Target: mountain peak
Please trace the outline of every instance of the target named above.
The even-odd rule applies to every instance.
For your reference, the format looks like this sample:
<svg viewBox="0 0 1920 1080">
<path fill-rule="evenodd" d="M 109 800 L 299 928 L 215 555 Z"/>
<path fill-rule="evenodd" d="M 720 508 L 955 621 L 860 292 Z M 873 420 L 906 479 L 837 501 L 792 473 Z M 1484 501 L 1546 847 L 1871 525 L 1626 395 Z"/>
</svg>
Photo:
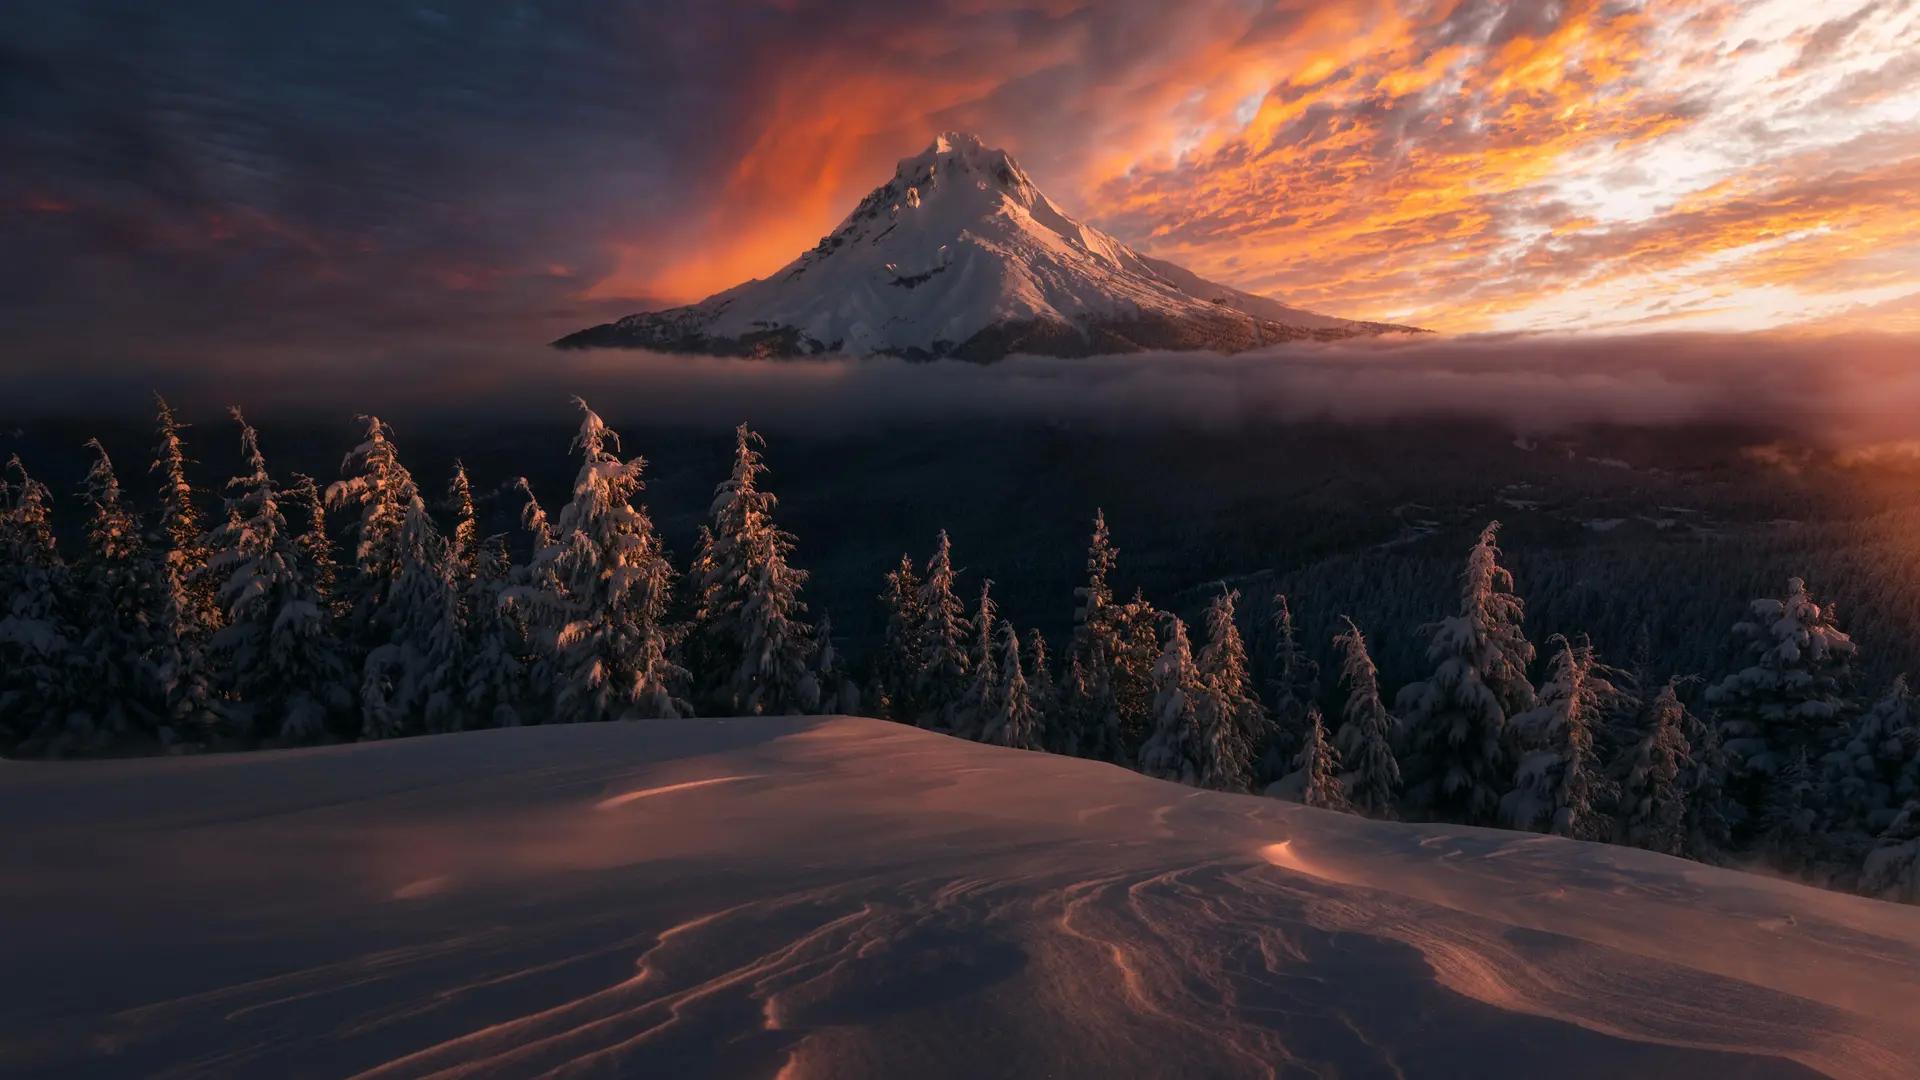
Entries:
<svg viewBox="0 0 1920 1080">
<path fill-rule="evenodd" d="M 1017 351 L 1050 355 L 1088 355 L 1156 349 L 1233 351 L 1285 340 L 1339 338 L 1412 329 L 1322 316 L 1204 280 L 1183 268 L 1141 255 L 1112 237 L 1069 216 L 1043 194 L 1011 156 L 967 132 L 942 132 L 919 154 L 900 160 L 892 178 L 872 191 L 818 244 L 766 279 L 751 281 L 685 307 L 637 314 L 560 339 L 561 347 L 613 346 L 728 355 L 787 356 L 836 352 L 993 360 Z"/>
</svg>

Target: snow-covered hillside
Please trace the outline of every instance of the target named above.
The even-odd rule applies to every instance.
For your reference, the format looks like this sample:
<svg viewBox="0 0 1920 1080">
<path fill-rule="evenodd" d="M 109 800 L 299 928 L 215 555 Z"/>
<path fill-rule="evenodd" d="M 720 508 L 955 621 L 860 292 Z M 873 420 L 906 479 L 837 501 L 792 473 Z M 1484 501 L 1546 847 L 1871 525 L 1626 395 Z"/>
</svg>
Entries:
<svg viewBox="0 0 1920 1080">
<path fill-rule="evenodd" d="M 870 193 L 830 235 L 769 278 L 751 281 L 687 307 L 638 314 L 567 336 L 555 344 L 568 347 L 619 346 L 738 355 L 788 356 L 830 352 L 991 360 L 1016 352 L 1069 356 L 1135 351 L 1145 348 L 1234 350 L 1301 338 L 1330 339 L 1404 331 L 1409 327 L 1332 318 L 1210 282 L 1173 264 L 1147 257 L 1059 210 L 1005 151 L 986 147 L 973 135 L 946 133 L 919 155 L 901 161 L 893 178 Z"/>
<path fill-rule="evenodd" d="M 0 983 L 0 1070 L 9 1075 L 369 1075 L 902 1076 L 1791 1076 L 1908 1077 L 1920 1053 L 1920 912 L 1620 848 L 1507 832 L 1376 823 L 1268 799 L 1201 792 L 1092 762 L 972 744 L 878 720 L 697 720 L 539 727 L 256 754 L 113 762 L 0 764 L 6 979 Z"/>
</svg>

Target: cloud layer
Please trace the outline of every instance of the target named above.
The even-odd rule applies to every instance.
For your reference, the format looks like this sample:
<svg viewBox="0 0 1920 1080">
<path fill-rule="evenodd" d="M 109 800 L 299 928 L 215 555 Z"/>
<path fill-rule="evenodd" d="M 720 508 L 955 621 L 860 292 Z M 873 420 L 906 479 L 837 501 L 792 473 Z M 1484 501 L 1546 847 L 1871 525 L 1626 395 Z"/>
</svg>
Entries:
<svg viewBox="0 0 1920 1080">
<path fill-rule="evenodd" d="M 8 355 L 79 355 L 193 342 L 377 341 L 414 333 L 440 340 L 539 340 L 613 313 L 696 296 L 774 268 L 826 232 L 866 189 L 940 128 L 971 128 L 1017 152 L 1040 183 L 1073 209 L 1141 247 L 1232 283 L 1338 313 L 1418 322 L 1445 330 L 1743 329 L 1809 320 L 1888 330 L 1920 328 L 1920 0 L 1567 0 L 1522 4 L 1482 0 L 1102 0 L 928 0 L 907 19 L 891 0 L 686 0 L 277 5 L 208 0 L 163 4 L 21 0 L 0 13 L 0 306 Z"/>
</svg>

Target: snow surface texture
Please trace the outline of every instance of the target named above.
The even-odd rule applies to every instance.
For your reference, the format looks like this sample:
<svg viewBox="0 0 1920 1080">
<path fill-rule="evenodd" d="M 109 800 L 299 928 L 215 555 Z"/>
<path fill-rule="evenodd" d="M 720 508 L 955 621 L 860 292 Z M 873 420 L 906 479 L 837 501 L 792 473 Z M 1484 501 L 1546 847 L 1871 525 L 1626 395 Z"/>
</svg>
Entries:
<svg viewBox="0 0 1920 1080">
<path fill-rule="evenodd" d="M 637 314 L 560 339 L 562 347 L 619 346 L 728 355 L 788 356 L 835 352 L 992 360 L 1017 352 L 1068 357 L 1166 348 L 1233 351 L 1298 339 L 1326 340 L 1407 331 L 1408 327 L 1331 318 L 1207 281 L 1180 267 L 1145 256 L 1062 212 L 1003 150 L 987 148 L 973 135 L 947 132 L 919 155 L 901 161 L 892 180 L 876 189 L 826 238 L 769 278 L 747 282 L 691 306 Z"/>
<path fill-rule="evenodd" d="M 504 1075 L 769 1076 L 1782 1076 L 1909 1077 L 1920 1054 L 1920 912 L 1630 850 L 1511 832 L 1378 823 L 1268 799 L 1203 792 L 1087 761 L 973 744 L 882 721 L 841 718 L 665 721 L 510 729 L 303 750 L 138 761 L 0 764 L 6 977 L 0 990 L 0 1074 L 22 1075 Z"/>
</svg>

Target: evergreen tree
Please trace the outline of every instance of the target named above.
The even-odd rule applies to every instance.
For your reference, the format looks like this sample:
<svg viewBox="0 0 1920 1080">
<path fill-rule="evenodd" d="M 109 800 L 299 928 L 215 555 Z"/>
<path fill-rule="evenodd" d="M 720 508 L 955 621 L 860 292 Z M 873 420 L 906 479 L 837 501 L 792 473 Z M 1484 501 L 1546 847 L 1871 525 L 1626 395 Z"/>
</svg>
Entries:
<svg viewBox="0 0 1920 1080">
<path fill-rule="evenodd" d="M 1270 723 L 1264 706 L 1254 689 L 1245 648 L 1236 621 L 1237 590 L 1215 595 L 1206 614 L 1206 642 L 1197 654 L 1197 666 L 1207 693 L 1200 729 L 1201 739 L 1200 785 L 1228 791 L 1248 791 L 1254 782 L 1255 749 L 1265 741 Z"/>
<path fill-rule="evenodd" d="M 477 557 L 481 539 L 470 479 L 462 461 L 456 458 L 449 481 L 446 497 L 446 507 L 454 518 L 454 527 L 448 538 L 448 560 L 456 583 L 461 586 L 465 585 Z"/>
<path fill-rule="evenodd" d="M 1025 651 L 1023 659 L 1023 673 L 1030 688 L 1030 695 L 1043 729 L 1051 729 L 1059 706 L 1059 691 L 1053 676 L 1046 640 L 1038 628 L 1029 628 L 1025 640 Z"/>
<path fill-rule="evenodd" d="M 346 706 L 344 664 L 330 635 L 328 619 L 310 583 L 300 573 L 298 552 L 281 510 L 279 488 L 267 470 L 256 433 L 237 408 L 230 411 L 240 428 L 243 471 L 227 483 L 226 520 L 209 534 L 207 545 L 212 554 L 203 572 L 220 584 L 216 594 L 224 610 L 224 625 L 211 638 L 208 651 L 226 694 L 239 704 L 236 715 L 244 730 L 262 739 L 297 743 L 324 735 L 330 715 Z"/>
<path fill-rule="evenodd" d="M 527 709 L 526 663 L 528 650 L 523 630 L 504 598 L 511 585 L 512 567 L 504 536 L 495 535 L 476 540 L 469 562 L 462 594 L 463 626 L 461 681 L 459 691 L 461 708 L 467 718 L 497 727 L 516 726 L 533 720 Z"/>
<path fill-rule="evenodd" d="M 1170 630 L 1164 647 L 1152 670 L 1151 683 L 1153 690 L 1152 709 L 1155 725 L 1139 751 L 1139 769 L 1148 775 L 1189 784 L 1199 783 L 1199 723 L 1207 692 L 1192 653 L 1185 622 L 1170 615 Z"/>
<path fill-rule="evenodd" d="M 1814 602 L 1801 578 L 1790 578 L 1785 598 L 1754 600 L 1749 607 L 1749 617 L 1734 626 L 1733 633 L 1750 663 L 1707 691 L 1706 700 L 1712 706 L 1730 768 L 1730 784 L 1737 812 L 1736 826 L 1754 821 L 1773 801 L 1768 793 L 1773 778 L 1795 754 L 1811 759 L 1821 755 L 1848 715 L 1851 666 L 1856 650 L 1853 641 L 1834 624 L 1831 611 Z"/>
<path fill-rule="evenodd" d="M 1018 749 L 1037 750 L 1042 748 L 1042 720 L 1025 676 L 1019 636 L 1010 622 L 1003 621 L 1000 625 L 999 641 L 998 682 L 989 716 L 983 727 L 982 741 Z"/>
<path fill-rule="evenodd" d="M 1134 762 L 1159 719 L 1154 703 L 1158 692 L 1153 673 L 1163 651 L 1156 627 L 1169 617 L 1149 603 L 1138 589 L 1131 601 L 1107 607 L 1108 637 L 1101 699 L 1107 711 L 1097 728 L 1109 737 L 1118 762 Z"/>
<path fill-rule="evenodd" d="M 1511 729 L 1520 753 L 1513 789 L 1501 799 L 1502 818 L 1511 827 L 1587 840 L 1605 840 L 1611 832 L 1607 806 L 1614 787 L 1600 767 L 1595 734 L 1609 713 L 1625 696 L 1614 681 L 1617 672 L 1598 661 L 1589 642 L 1554 636 L 1561 647 L 1549 665 L 1549 678 L 1539 691 L 1538 706 L 1512 717 Z"/>
<path fill-rule="evenodd" d="M 1122 735 L 1117 666 L 1126 647 L 1123 638 L 1123 612 L 1115 603 L 1111 578 L 1118 559 L 1102 509 L 1096 511 L 1086 562 L 1087 584 L 1075 588 L 1074 626 L 1068 647 L 1069 677 L 1065 690 L 1060 727 L 1062 750 L 1073 755 L 1131 764 Z"/>
<path fill-rule="evenodd" d="M 1901 674 L 1872 708 L 1861 711 L 1823 759 L 1825 794 L 1823 801 L 1831 815 L 1823 824 L 1831 839 L 1855 863 L 1888 827 L 1906 801 L 1920 794 L 1915 786 L 1920 774 L 1920 728 L 1915 725 L 1915 704 L 1905 676 Z"/>
<path fill-rule="evenodd" d="M 815 649 L 800 593 L 809 576 L 788 563 L 796 541 L 773 522 L 778 499 L 760 486 L 767 469 L 758 449 L 765 441 L 743 424 L 736 429 L 736 451 L 731 476 L 717 487 L 692 573 L 697 594 L 695 621 L 707 701 L 725 714 L 744 715 L 810 713 L 819 707 L 821 692 L 812 664 Z"/>
<path fill-rule="evenodd" d="M 861 702 L 858 688 L 846 673 L 833 638 L 833 629 L 830 616 L 824 611 L 812 632 L 815 649 L 812 664 L 816 682 L 821 688 L 819 711 L 823 714 L 860 714 Z"/>
<path fill-rule="evenodd" d="M 1687 804 L 1687 851 L 1690 858 L 1706 861 L 1718 861 L 1731 846 L 1731 833 L 1726 794 L 1728 767 L 1717 726 L 1702 719 L 1682 705 L 1681 726 L 1690 754 L 1690 762 L 1682 768 L 1682 778 Z"/>
<path fill-rule="evenodd" d="M 955 715 L 954 734 L 976 740 L 983 738 L 985 730 L 996 709 L 996 703 L 1001 691 L 994 633 L 998 622 L 997 610 L 991 598 L 992 581 L 983 579 L 977 611 L 970 624 L 973 631 L 973 639 L 968 659 L 970 684 Z"/>
<path fill-rule="evenodd" d="M 1908 903 L 1920 902 L 1920 797 L 1908 801 L 1877 840 L 1876 845 L 1866 856 L 1861 875 L 1861 890 L 1868 895 Z"/>
<path fill-rule="evenodd" d="M 9 482 L 0 482 L 0 745 L 57 753 L 89 734 L 72 728 L 73 688 L 70 677 L 70 653 L 76 638 L 70 619 L 67 568 L 59 554 L 50 521 L 51 493 L 30 475 L 17 454 L 8 459 Z"/>
<path fill-rule="evenodd" d="M 302 515 L 302 527 L 295 537 L 294 543 L 300 558 L 302 572 L 322 607 L 333 621 L 345 620 L 350 614 L 338 592 L 338 570 L 333 541 L 328 531 L 325 503 L 318 483 L 307 474 L 293 473 L 293 483 L 285 489 L 283 501 L 295 507 Z"/>
<path fill-rule="evenodd" d="M 552 542 L 538 550 L 526 584 L 509 590 L 508 599 L 525 610 L 548 659 L 545 677 L 551 680 L 553 718 L 564 723 L 622 718 L 672 718 L 691 714 L 681 694 L 688 675 L 670 656 L 671 637 L 664 621 L 672 584 L 672 570 L 649 516 L 631 501 L 643 490 L 643 458 L 621 459 L 609 447 L 619 448 L 618 436 L 579 398 L 573 399 L 584 416 L 573 446 L 583 457 L 570 500 L 552 526 Z M 542 531 L 530 516 L 530 529 Z"/>
<path fill-rule="evenodd" d="M 920 589 L 918 606 L 924 620 L 914 637 L 918 645 L 921 665 L 915 683 L 915 697 L 921 709 L 917 722 L 923 727 L 956 728 L 959 712 L 968 687 L 969 666 L 966 639 L 969 628 L 961 603 L 954 592 L 955 572 L 952 565 L 951 542 L 945 530 L 940 532 Z"/>
<path fill-rule="evenodd" d="M 1523 632 L 1524 605 L 1513 589 L 1512 575 L 1500 564 L 1496 540 L 1499 522 L 1492 522 L 1480 533 L 1461 578 L 1461 613 L 1424 628 L 1430 639 L 1426 657 L 1435 667 L 1429 679 L 1403 687 L 1395 704 L 1407 727 L 1410 743 L 1408 801 L 1420 811 L 1471 824 L 1493 824 L 1507 775 L 1506 732 L 1507 718 L 1532 706 L 1534 694 L 1525 672 L 1535 653 Z"/>
<path fill-rule="evenodd" d="M 1305 735 L 1295 761 L 1294 771 L 1277 785 L 1283 795 L 1309 806 L 1338 810 L 1350 809 L 1340 777 L 1341 763 L 1338 753 L 1328 740 L 1322 715 L 1317 706 L 1309 705 L 1306 711 Z"/>
<path fill-rule="evenodd" d="M 1318 696 L 1319 668 L 1301 645 L 1288 597 L 1277 592 L 1272 601 L 1271 629 L 1273 644 L 1270 665 L 1273 706 L 1271 732 L 1262 749 L 1262 774 L 1270 778 L 1278 778 L 1290 772 L 1304 742 L 1306 731 L 1306 711 Z"/>
<path fill-rule="evenodd" d="M 401 463 L 389 429 L 378 417 L 367 416 L 367 437 L 342 463 L 349 477 L 328 487 L 327 501 L 335 506 L 359 510 L 354 524 L 356 572 L 347 591 L 352 621 L 361 644 L 362 660 L 360 696 L 363 737 L 381 738 L 423 731 L 442 732 L 460 728 L 459 600 L 446 542 L 432 519 L 409 471 Z"/>
<path fill-rule="evenodd" d="M 916 688 L 924 664 L 919 637 L 926 619 L 920 593 L 921 585 L 910 556 L 902 553 L 898 567 L 886 574 L 886 589 L 879 598 L 886 612 L 884 641 L 874 669 L 873 704 L 884 718 L 911 723 L 920 716 Z"/>
<path fill-rule="evenodd" d="M 148 556 L 135 515 L 125 499 L 107 451 L 96 438 L 85 445 L 94 455 L 82 494 L 87 510 L 84 555 L 76 571 L 76 600 L 81 639 L 75 653 L 74 685 L 82 692 L 93 738 L 102 740 L 161 734 L 158 721 L 164 704 L 154 658 L 162 651 L 154 623 L 160 602 L 158 573 Z"/>
<path fill-rule="evenodd" d="M 1796 873 L 1810 868 L 1819 853 L 1816 826 L 1820 816 L 1815 771 L 1804 748 L 1796 748 L 1778 768 L 1766 790 L 1768 796 L 1759 821 L 1761 848 L 1778 869 Z"/>
<path fill-rule="evenodd" d="M 1685 709 L 1677 697 L 1676 685 L 1671 679 L 1652 701 L 1645 730 L 1636 744 L 1626 749 L 1619 767 L 1619 837 L 1625 843 L 1667 855 L 1682 856 L 1689 855 L 1688 816 L 1688 793 L 1684 787 L 1685 771 L 1694 763 L 1684 732 Z"/>
<path fill-rule="evenodd" d="M 196 572 L 209 562 L 195 493 L 188 477 L 181 425 L 164 399 L 155 394 L 157 439 L 149 472 L 157 476 L 158 517 L 149 542 L 156 593 L 153 621 L 154 639 L 153 665 L 162 715 L 160 737 L 164 743 L 203 742 L 212 737 L 221 722 L 206 655 L 208 638 L 221 622 L 212 580 Z"/>
<path fill-rule="evenodd" d="M 1354 809 L 1365 815 L 1383 818 L 1392 816 L 1401 782 L 1401 774 L 1393 747 L 1397 724 L 1382 699 L 1377 670 L 1368 651 L 1366 638 L 1350 618 L 1342 617 L 1346 629 L 1332 640 L 1342 657 L 1341 678 L 1348 690 L 1341 723 L 1335 735 L 1335 746 L 1348 771 L 1342 775 L 1342 785 Z"/>
</svg>

